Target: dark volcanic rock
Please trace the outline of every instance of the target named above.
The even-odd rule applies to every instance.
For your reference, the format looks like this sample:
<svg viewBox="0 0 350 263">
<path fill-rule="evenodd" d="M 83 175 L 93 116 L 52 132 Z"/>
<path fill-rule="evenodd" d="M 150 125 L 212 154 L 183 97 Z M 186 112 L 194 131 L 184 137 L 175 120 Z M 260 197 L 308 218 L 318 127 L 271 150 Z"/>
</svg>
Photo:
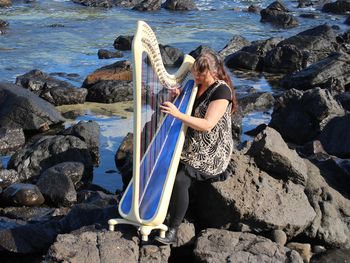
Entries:
<svg viewBox="0 0 350 263">
<path fill-rule="evenodd" d="M 12 0 L 0 0 L 0 8 L 4 7 L 8 7 L 12 5 Z"/>
<path fill-rule="evenodd" d="M 5 216 L 9 218 L 35 222 L 42 221 L 47 221 L 51 216 L 54 212 L 55 208 L 39 207 L 7 207 L 3 208 L 0 208 L 0 215 Z"/>
<path fill-rule="evenodd" d="M 12 170 L 1 169 L 0 172 L 0 187 L 5 188 L 10 185 L 17 182 L 25 181 L 25 177 L 23 180 L 20 176 L 17 172 L 17 171 L 10 169 Z"/>
<path fill-rule="evenodd" d="M 343 115 L 344 111 L 340 104 L 332 97 L 329 91 L 317 88 L 303 92 L 293 89 L 288 91 L 282 96 L 277 99 L 275 105 L 271 121 L 269 125 L 278 131 L 286 141 L 298 144 L 303 144 L 317 137 L 329 120 L 330 120 L 334 117 Z"/>
<path fill-rule="evenodd" d="M 345 14 L 350 11 L 350 2 L 345 0 L 338 0 L 338 1 L 327 3 L 323 6 L 322 11 L 325 12 L 339 14 Z"/>
<path fill-rule="evenodd" d="M 218 53 L 224 58 L 231 54 L 232 54 L 238 51 L 244 47 L 250 45 L 250 41 L 249 41 L 243 37 L 238 35 L 234 35 L 224 48 Z"/>
<path fill-rule="evenodd" d="M 172 47 L 168 45 L 163 45 L 159 44 L 160 51 L 162 58 L 162 59 L 164 66 L 179 66 L 182 64 L 184 56 L 184 53 L 180 50 L 176 48 Z"/>
<path fill-rule="evenodd" d="M 1 29 L 5 28 L 9 26 L 9 23 L 6 21 L 0 19 L 0 29 Z"/>
<path fill-rule="evenodd" d="M 133 7 L 137 4 L 141 2 L 143 0 L 114 0 L 114 4 L 119 7 Z"/>
<path fill-rule="evenodd" d="M 45 136 L 35 141 L 31 144 L 27 145 L 22 149 L 16 152 L 11 158 L 8 165 L 8 168 L 16 170 L 22 176 L 27 179 L 38 176 L 47 169 L 59 163 L 70 161 L 83 163 L 85 167 L 84 174 L 84 180 L 92 179 L 92 165 L 91 156 L 85 142 L 74 136 L 64 136 L 60 135 L 58 136 Z"/>
<path fill-rule="evenodd" d="M 195 50 L 193 50 L 188 54 L 190 55 L 194 58 L 196 59 L 201 53 L 209 51 L 216 53 L 216 51 L 211 48 L 211 47 L 203 45 L 198 46 Z"/>
<path fill-rule="evenodd" d="M 42 98 L 57 106 L 65 104 L 80 104 L 84 103 L 87 94 L 87 90 L 83 88 L 77 88 L 65 81 L 58 80 L 43 72 L 39 70 L 33 70 L 25 74 L 16 78 L 16 84 L 28 89 Z"/>
<path fill-rule="evenodd" d="M 98 7 L 111 8 L 113 5 L 113 0 L 71 0 L 75 3 L 90 7 Z"/>
<path fill-rule="evenodd" d="M 131 81 L 115 80 L 107 80 L 103 81 L 100 81 L 92 86 L 88 88 L 87 101 L 93 102 L 108 103 L 112 103 L 124 101 L 131 101 L 133 98 L 133 87 Z"/>
<path fill-rule="evenodd" d="M 84 164 L 80 162 L 63 162 L 51 167 L 43 172 L 40 178 L 46 174 L 46 176 L 57 175 L 65 175 L 71 179 L 74 185 L 76 185 L 80 182 L 83 177 L 84 173 Z"/>
<path fill-rule="evenodd" d="M 342 249 L 335 249 L 329 250 L 324 253 L 312 257 L 310 263 L 336 263 L 334 262 L 341 263 L 346 263 L 350 257 L 350 249 L 348 248 L 344 248 Z"/>
<path fill-rule="evenodd" d="M 143 1 L 137 4 L 132 8 L 133 10 L 142 11 L 155 11 L 160 10 L 161 6 L 161 0 L 143 0 Z"/>
<path fill-rule="evenodd" d="M 192 0 L 167 0 L 162 4 L 162 8 L 163 8 L 176 11 L 195 10 L 197 10 L 198 9 L 194 1 Z"/>
<path fill-rule="evenodd" d="M 38 187 L 34 185 L 30 184 L 16 183 L 18 184 L 13 184 L 6 188 L 3 193 L 1 197 L 2 200 L 5 204 L 19 206 L 39 206 L 44 203 L 45 200 Z"/>
<path fill-rule="evenodd" d="M 115 163 L 122 176 L 123 185 L 123 189 L 126 189 L 127 186 L 130 181 L 132 176 L 133 162 L 133 135 L 132 133 L 128 133 L 124 138 L 117 151 L 115 155 Z"/>
<path fill-rule="evenodd" d="M 260 15 L 261 13 L 261 22 L 270 22 L 278 26 L 280 26 L 284 28 L 290 28 L 295 27 L 299 25 L 298 20 L 292 15 L 287 13 L 290 11 L 280 2 L 276 1 L 271 4 L 265 9 L 261 10 Z"/>
<path fill-rule="evenodd" d="M 101 50 L 98 50 L 98 58 L 101 59 L 120 58 L 123 57 L 123 53 L 119 51 L 111 51 L 103 49 L 99 49 Z"/>
<path fill-rule="evenodd" d="M 343 107 L 345 110 L 350 111 L 350 92 L 345 92 L 338 94 L 335 96 L 336 100 L 340 102 L 340 103 Z"/>
<path fill-rule="evenodd" d="M 254 92 L 256 93 L 251 93 L 242 95 L 238 97 L 239 106 L 240 106 L 243 113 L 244 114 L 246 114 L 252 111 L 265 111 L 271 108 L 274 104 L 275 99 L 274 98 L 272 94 L 267 92 Z"/>
<path fill-rule="evenodd" d="M 17 128 L 13 129 L 13 128 L 8 129 L 4 128 L 0 128 L 0 153 L 1 155 L 5 155 L 12 152 L 21 146 L 25 144 L 25 139 L 23 131 L 21 128 Z"/>
<path fill-rule="evenodd" d="M 0 126 L 4 127 L 21 128 L 25 131 L 32 130 L 39 130 L 46 126 L 48 126 L 59 123 L 64 121 L 64 119 L 58 111 L 51 104 L 40 98 L 33 93 L 16 85 L 7 83 L 0 83 Z"/>
<path fill-rule="evenodd" d="M 121 35 L 116 38 L 113 45 L 115 49 L 124 51 L 129 50 L 131 50 L 133 38 L 133 36 L 125 36 Z"/>
<path fill-rule="evenodd" d="M 137 262 L 143 263 L 147 263 L 152 262 L 156 263 L 157 262 L 169 262 L 169 258 L 171 253 L 171 249 L 170 246 L 165 246 L 149 245 L 145 245 L 141 247 L 140 248 L 140 252 L 139 261 Z"/>
</svg>

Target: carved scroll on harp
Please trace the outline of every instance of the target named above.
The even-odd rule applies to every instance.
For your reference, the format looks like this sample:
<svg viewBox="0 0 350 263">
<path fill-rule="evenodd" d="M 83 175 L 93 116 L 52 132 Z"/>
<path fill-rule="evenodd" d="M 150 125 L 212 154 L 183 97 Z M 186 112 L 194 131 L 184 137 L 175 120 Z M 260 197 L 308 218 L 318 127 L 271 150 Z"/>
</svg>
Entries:
<svg viewBox="0 0 350 263">
<path fill-rule="evenodd" d="M 197 90 L 191 77 L 190 70 L 194 60 L 191 56 L 186 55 L 182 64 L 175 74 L 168 73 L 163 64 L 157 40 L 152 30 L 145 22 L 139 21 L 136 33 L 133 42 L 133 72 L 134 94 L 134 122 L 133 177 L 123 196 L 119 205 L 119 213 L 125 219 L 113 219 L 109 220 L 110 229 L 114 230 L 114 225 L 120 223 L 134 224 L 140 227 L 143 239 L 147 239 L 149 232 L 153 229 L 161 229 L 162 236 L 167 229 L 163 223 L 167 210 L 185 136 L 186 128 L 180 121 L 160 112 L 159 104 L 167 100 L 172 101 L 183 113 L 190 114 Z M 181 94 L 175 97 L 171 89 L 181 87 Z M 150 64 L 145 60 L 149 58 Z"/>
</svg>

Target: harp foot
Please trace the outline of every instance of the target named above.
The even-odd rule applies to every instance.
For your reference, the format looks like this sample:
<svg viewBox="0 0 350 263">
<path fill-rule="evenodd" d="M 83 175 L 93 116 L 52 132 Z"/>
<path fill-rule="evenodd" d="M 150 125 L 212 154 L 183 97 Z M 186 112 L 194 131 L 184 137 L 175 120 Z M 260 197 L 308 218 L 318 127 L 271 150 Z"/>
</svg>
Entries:
<svg viewBox="0 0 350 263">
<path fill-rule="evenodd" d="M 166 232 L 166 231 L 161 229 L 160 231 L 160 235 L 159 235 L 161 238 L 165 238 Z"/>
</svg>

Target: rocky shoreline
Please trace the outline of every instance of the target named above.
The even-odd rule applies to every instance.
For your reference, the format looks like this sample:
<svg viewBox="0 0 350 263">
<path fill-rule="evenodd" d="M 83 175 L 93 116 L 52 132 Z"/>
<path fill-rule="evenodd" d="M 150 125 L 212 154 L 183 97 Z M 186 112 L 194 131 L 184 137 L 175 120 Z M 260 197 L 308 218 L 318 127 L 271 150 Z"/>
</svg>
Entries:
<svg viewBox="0 0 350 263">
<path fill-rule="evenodd" d="M 100 158 L 99 125 L 94 121 L 80 122 L 68 128 L 62 126 L 66 120 L 55 106 L 88 102 L 107 103 L 132 101 L 132 66 L 130 61 L 122 60 L 99 69 L 86 77 L 80 88 L 37 69 L 17 77 L 15 83 L 0 83 L 0 154 L 12 156 L 5 168 L 0 161 L 0 262 L 180 262 L 272 262 L 345 262 L 350 256 L 350 168 L 349 98 L 350 76 L 350 34 L 324 24 L 309 29 L 284 39 L 272 38 L 251 42 L 240 36 L 234 36 L 224 49 L 219 51 L 229 69 L 277 75 L 279 91 L 274 93 L 258 92 L 250 87 L 246 89 L 236 88 L 240 109 L 233 118 L 233 132 L 237 145 L 230 164 L 232 174 L 224 181 L 209 183 L 198 182 L 193 185 L 190 208 L 178 234 L 177 244 L 171 247 L 142 244 L 135 227 L 119 224 L 114 232 L 107 230 L 107 219 L 118 217 L 117 207 L 122 192 L 111 193 L 91 182 L 94 167 L 99 166 Z M 139 11 L 152 11 L 167 8 L 173 10 L 197 10 L 193 1 L 151 1 L 73 0 L 73 2 L 88 6 L 132 8 Z M 275 2 L 261 10 L 261 22 L 267 22 L 286 29 L 298 26 L 298 21 L 281 2 Z M 130 179 L 132 168 L 132 134 L 127 134 L 115 155 L 115 163 L 122 175 L 124 187 Z M 241 142 L 242 118 L 251 112 L 273 110 L 269 125 L 260 125 L 248 133 L 255 138 L 252 142 Z M 177 66 L 182 62 L 183 52 L 171 46 L 160 45 L 163 60 L 167 66 Z M 114 43 L 117 53 L 99 52 L 102 58 L 121 57 L 121 51 L 128 52 L 131 47 L 132 36 L 118 36 Z M 346 15 L 350 8 L 349 2 L 339 1 L 323 5 L 322 11 Z M 0 20 L 0 35 L 12 28 L 7 22 Z M 199 46 L 189 53 L 195 57 L 209 46 Z M 0 7 L 11 6 L 12 0 L 0 1 Z M 319 3 L 299 1 L 300 7 Z M 251 7 L 249 11 L 257 11 L 258 7 Z"/>
</svg>

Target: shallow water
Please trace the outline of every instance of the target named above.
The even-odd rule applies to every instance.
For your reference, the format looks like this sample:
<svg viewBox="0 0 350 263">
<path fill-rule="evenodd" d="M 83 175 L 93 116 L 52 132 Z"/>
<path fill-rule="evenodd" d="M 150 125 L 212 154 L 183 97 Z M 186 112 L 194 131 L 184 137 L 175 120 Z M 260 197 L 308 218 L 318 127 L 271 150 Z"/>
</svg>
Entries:
<svg viewBox="0 0 350 263">
<path fill-rule="evenodd" d="M 79 74 L 76 78 L 65 79 L 79 87 L 87 75 L 102 66 L 111 64 L 120 59 L 101 60 L 96 57 L 98 49 L 108 49 L 113 50 L 113 42 L 118 35 L 134 35 L 137 20 L 143 20 L 150 24 L 156 33 L 160 43 L 174 46 L 188 53 L 201 44 L 208 45 L 217 50 L 222 49 L 234 34 L 242 35 L 251 41 L 275 36 L 287 37 L 319 24 L 327 23 L 340 26 L 340 31 L 345 30 L 344 16 L 334 16 L 320 13 L 316 8 L 296 9 L 297 2 L 287 2 L 286 4 L 296 17 L 301 13 L 315 13 L 319 15 L 318 19 L 299 18 L 300 26 L 296 28 L 285 30 L 266 24 L 260 23 L 260 14 L 255 14 L 242 11 L 252 4 L 259 5 L 265 7 L 273 1 L 227 1 L 201 0 L 195 1 L 199 8 L 199 11 L 179 12 L 172 12 L 165 10 L 154 12 L 138 12 L 122 8 L 105 9 L 101 8 L 90 8 L 62 0 L 50 1 L 38 0 L 32 3 L 25 3 L 21 1 L 14 1 L 13 7 L 0 9 L 0 18 L 9 22 L 10 26 L 6 33 L 0 36 L 0 81 L 14 82 L 17 76 L 36 68 L 48 73 L 63 72 L 69 74 Z M 131 118 L 123 115 L 123 111 L 118 113 L 113 110 L 98 110 L 87 107 L 83 115 L 75 120 L 95 120 L 101 125 L 101 166 L 95 170 L 94 182 L 113 192 L 121 186 L 121 180 L 118 173 L 104 173 L 108 170 L 115 170 L 114 155 L 123 138 L 132 128 Z M 233 72 L 233 79 L 236 87 L 248 85 L 262 91 L 273 91 L 273 87 L 263 74 L 254 74 L 254 76 Z M 262 113 L 251 113 L 244 120 L 244 130 L 252 128 L 257 124 L 269 122 L 269 115 Z M 130 52 L 124 52 L 124 59 L 130 59 Z M 249 139 L 246 135 L 243 139 Z"/>
</svg>

